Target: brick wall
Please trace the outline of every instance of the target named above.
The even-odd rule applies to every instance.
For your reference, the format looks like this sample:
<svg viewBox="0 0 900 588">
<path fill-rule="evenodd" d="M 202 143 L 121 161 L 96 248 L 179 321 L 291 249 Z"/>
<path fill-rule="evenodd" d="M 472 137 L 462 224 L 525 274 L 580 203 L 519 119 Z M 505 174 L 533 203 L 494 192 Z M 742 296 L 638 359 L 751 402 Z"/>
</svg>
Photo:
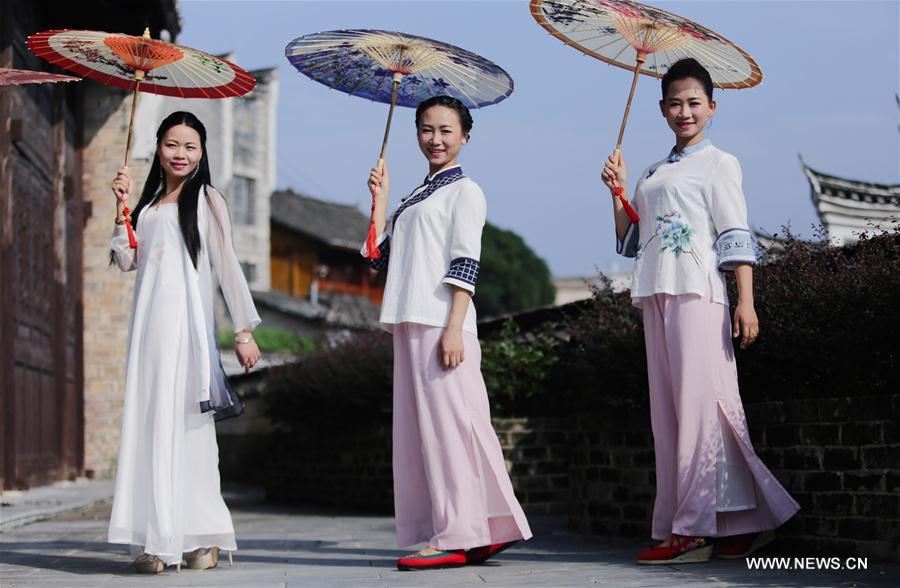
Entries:
<svg viewBox="0 0 900 588">
<path fill-rule="evenodd" d="M 802 510 L 779 530 L 779 552 L 836 556 L 865 556 L 880 560 L 900 560 L 900 404 L 900 394 L 795 400 L 745 403 L 751 439 L 759 456 L 798 502 Z M 648 537 L 655 489 L 654 459 L 648 409 L 622 409 L 604 417 L 579 417 L 572 433 L 572 494 L 571 527 L 579 531 L 612 536 Z"/>
<path fill-rule="evenodd" d="M 85 472 L 103 478 L 113 474 L 117 455 L 123 406 L 125 355 L 129 311 L 133 292 L 134 274 L 124 274 L 114 267 L 109 266 L 109 242 L 114 225 L 115 201 L 109 186 L 123 160 L 130 110 L 130 95 L 120 90 L 93 84 L 85 85 L 86 98 L 85 129 L 83 159 L 83 193 L 88 212 L 84 232 L 84 334 Z M 130 165 L 139 190 L 148 168 L 148 160 L 133 158 Z"/>
<path fill-rule="evenodd" d="M 767 402 L 746 405 L 752 438 L 759 448 L 759 455 L 785 484 L 802 507 L 801 512 L 783 527 L 783 542 L 799 551 L 838 555 L 861 555 L 881 559 L 900 560 L 900 394 Z"/>
<path fill-rule="evenodd" d="M 803 509 L 778 531 L 779 544 L 772 548 L 783 554 L 870 557 L 877 560 L 900 561 L 900 394 L 758 402 L 745 403 L 751 438 L 760 457 L 801 505 Z M 618 407 L 600 415 L 581 414 L 568 419 L 493 419 L 518 498 L 528 514 L 568 513 L 572 530 L 611 537 L 648 538 L 655 492 L 654 454 L 648 407 Z M 345 431 L 334 437 L 319 435 L 277 443 L 279 457 L 270 459 L 266 477 L 269 496 L 276 500 L 368 508 L 390 513 L 391 503 L 390 429 L 386 428 L 368 431 Z"/>
<path fill-rule="evenodd" d="M 572 457 L 570 472 L 572 489 L 570 517 L 570 527 L 576 531 L 612 537 L 650 537 L 650 522 L 655 494 L 655 475 L 653 445 L 649 425 L 649 411 L 646 407 L 638 408 L 623 407 L 603 414 L 595 415 L 580 415 L 574 419 L 574 425 L 571 433 Z"/>
<path fill-rule="evenodd" d="M 516 495 L 528 514 L 567 514 L 570 491 L 569 463 L 570 459 L 569 434 L 569 419 L 501 418 L 494 418 L 493 423 L 501 445 Z"/>
<path fill-rule="evenodd" d="M 280 438 L 269 445 L 279 450 L 270 454 L 265 479 L 268 499 L 278 502 L 302 503 L 370 509 L 382 512 L 392 512 L 393 506 L 390 426 L 348 431 L 341 431 L 334 435 L 313 434 Z M 493 420 L 516 494 L 528 514 L 562 514 L 567 512 L 569 499 L 568 444 L 566 421 L 547 419 L 498 419 Z M 224 479 L 248 480 L 242 471 L 236 468 L 221 471 Z M 229 438 L 225 442 L 237 447 L 238 442 Z"/>
<path fill-rule="evenodd" d="M 333 431 L 334 435 L 326 435 L 320 432 L 305 435 L 280 438 L 271 445 L 279 449 L 268 462 L 266 481 L 267 499 L 276 502 L 333 506 L 382 513 L 393 513 L 391 446 L 391 431 L 388 426 L 348 431 Z"/>
</svg>

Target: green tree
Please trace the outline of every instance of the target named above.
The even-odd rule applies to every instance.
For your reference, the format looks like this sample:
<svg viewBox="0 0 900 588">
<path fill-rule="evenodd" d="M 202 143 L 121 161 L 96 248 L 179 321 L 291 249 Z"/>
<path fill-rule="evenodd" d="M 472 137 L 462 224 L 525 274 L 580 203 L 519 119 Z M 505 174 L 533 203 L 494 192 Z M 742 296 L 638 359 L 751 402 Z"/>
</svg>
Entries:
<svg viewBox="0 0 900 588">
<path fill-rule="evenodd" d="M 487 222 L 484 228 L 482 238 L 481 264 L 474 302 L 480 317 L 490 317 L 535 308 L 552 304 L 555 298 L 555 290 L 547 264 L 514 232 L 501 229 Z"/>
</svg>

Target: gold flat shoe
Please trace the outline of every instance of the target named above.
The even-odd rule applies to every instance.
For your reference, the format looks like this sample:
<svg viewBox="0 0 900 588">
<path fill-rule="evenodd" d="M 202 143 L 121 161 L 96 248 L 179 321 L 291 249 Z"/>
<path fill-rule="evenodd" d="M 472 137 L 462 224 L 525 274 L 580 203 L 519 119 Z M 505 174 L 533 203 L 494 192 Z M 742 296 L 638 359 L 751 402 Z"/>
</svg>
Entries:
<svg viewBox="0 0 900 588">
<path fill-rule="evenodd" d="M 147 574 L 157 574 L 163 571 L 165 567 L 163 560 L 157 556 L 145 553 L 144 553 L 133 562 L 134 567 L 138 573 Z"/>
<path fill-rule="evenodd" d="M 219 547 L 212 547 L 210 548 L 198 548 L 186 556 L 185 560 L 189 568 L 195 570 L 202 570 L 215 568 L 218 564 L 219 556 Z"/>
</svg>

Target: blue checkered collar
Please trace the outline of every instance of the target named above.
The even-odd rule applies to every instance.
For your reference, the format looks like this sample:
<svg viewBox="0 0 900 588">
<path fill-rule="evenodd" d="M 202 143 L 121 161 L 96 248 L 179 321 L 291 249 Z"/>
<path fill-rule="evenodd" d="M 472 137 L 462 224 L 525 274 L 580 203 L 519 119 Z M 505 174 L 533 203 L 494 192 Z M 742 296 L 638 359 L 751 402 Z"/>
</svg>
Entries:
<svg viewBox="0 0 900 588">
<path fill-rule="evenodd" d="M 436 180 L 451 174 L 462 174 L 461 164 L 456 164 L 456 165 L 443 169 L 439 171 L 434 174 L 426 176 L 423 185 L 428 184 Z"/>
<path fill-rule="evenodd" d="M 445 180 L 455 180 L 458 175 L 460 178 L 463 174 L 461 165 L 457 164 L 450 167 L 439 171 L 434 174 L 426 176 L 422 183 L 409 194 L 401 199 L 401 201 L 405 201 L 423 188 L 424 188 L 435 182 L 439 182 L 440 184 L 450 183 Z"/>
<path fill-rule="evenodd" d="M 456 165 L 426 177 L 425 183 L 418 187 L 408 196 L 403 199 L 394 214 L 392 222 L 395 224 L 398 217 L 405 209 L 426 199 L 433 193 L 442 187 L 453 183 L 465 177 L 460 166 Z"/>
</svg>

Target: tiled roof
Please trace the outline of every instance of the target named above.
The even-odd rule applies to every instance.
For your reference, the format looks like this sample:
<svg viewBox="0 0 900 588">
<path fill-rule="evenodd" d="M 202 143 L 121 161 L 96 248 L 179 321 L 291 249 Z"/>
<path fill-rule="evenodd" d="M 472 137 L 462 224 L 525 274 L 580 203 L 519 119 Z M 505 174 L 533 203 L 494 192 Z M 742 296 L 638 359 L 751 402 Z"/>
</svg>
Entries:
<svg viewBox="0 0 900 588">
<path fill-rule="evenodd" d="M 849 179 L 822 173 L 807 166 L 801 157 L 800 161 L 802 169 L 810 184 L 810 194 L 818 216 L 827 229 L 830 238 L 835 238 L 841 243 L 854 241 L 856 234 L 893 222 L 900 216 L 900 185 L 882 184 Z"/>
<path fill-rule="evenodd" d="M 900 184 L 882 184 L 848 179 L 822 173 L 812 169 L 801 159 L 801 165 L 810 183 L 814 202 L 818 201 L 823 196 L 862 203 L 879 204 L 890 204 L 895 205 L 900 204 Z"/>
<path fill-rule="evenodd" d="M 368 231 L 369 219 L 353 205 L 340 204 L 321 200 L 302 195 L 287 190 L 273 192 L 271 199 L 271 221 L 303 234 L 333 247 L 354 250 L 358 250 L 362 245 Z"/>
</svg>

